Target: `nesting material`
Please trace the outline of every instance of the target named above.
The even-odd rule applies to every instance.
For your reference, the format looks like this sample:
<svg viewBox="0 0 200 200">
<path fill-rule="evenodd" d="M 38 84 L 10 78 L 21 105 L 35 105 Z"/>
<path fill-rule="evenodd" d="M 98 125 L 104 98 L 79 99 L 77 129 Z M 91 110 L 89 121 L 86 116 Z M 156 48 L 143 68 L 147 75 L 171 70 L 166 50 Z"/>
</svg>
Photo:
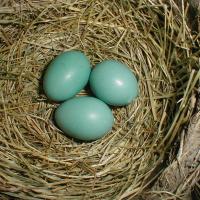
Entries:
<svg viewBox="0 0 200 200">
<path fill-rule="evenodd" d="M 166 159 L 165 155 L 176 138 L 184 124 L 188 122 L 192 109 L 190 99 L 200 75 L 198 71 L 198 43 L 197 38 L 193 37 L 185 22 L 185 15 L 180 13 L 173 1 L 167 4 L 149 0 L 141 1 L 114 1 L 102 0 L 90 1 L 86 0 L 76 1 L 58 1 L 37 0 L 19 4 L 17 2 L 6 2 L 0 8 L 0 101 L 0 195 L 6 199 L 10 197 L 22 199 L 36 200 L 41 199 L 68 199 L 72 200 L 87 199 L 101 200 L 120 199 L 132 199 L 142 192 L 157 176 L 162 169 L 161 165 Z M 131 105 L 121 108 L 113 108 L 115 120 L 115 125 L 110 133 L 101 139 L 90 143 L 81 143 L 65 136 L 56 127 L 53 122 L 53 112 L 57 104 L 48 101 L 42 90 L 42 75 L 46 66 L 57 54 L 73 49 L 82 50 L 90 59 L 93 65 L 105 59 L 113 59 L 118 60 L 128 65 L 139 81 L 140 93 L 138 98 Z M 82 91 L 79 95 L 91 94 L 89 91 Z"/>
</svg>

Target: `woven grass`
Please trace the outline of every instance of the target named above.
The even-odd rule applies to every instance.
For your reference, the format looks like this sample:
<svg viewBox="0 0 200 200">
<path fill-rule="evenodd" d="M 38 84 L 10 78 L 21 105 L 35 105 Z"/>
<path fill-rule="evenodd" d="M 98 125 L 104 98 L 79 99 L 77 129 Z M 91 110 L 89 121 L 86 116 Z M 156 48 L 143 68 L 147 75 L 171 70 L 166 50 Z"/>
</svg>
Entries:
<svg viewBox="0 0 200 200">
<path fill-rule="evenodd" d="M 161 164 L 166 160 L 165 156 L 181 129 L 183 125 L 187 123 L 193 108 L 190 101 L 200 74 L 197 66 L 199 54 L 198 50 L 199 44 L 197 38 L 193 36 L 186 24 L 185 15 L 180 13 L 173 1 L 166 4 L 150 0 L 138 1 L 90 1 L 86 0 L 76 1 L 58 1 L 37 0 L 20 3 L 7 1 L 0 8 L 0 47 L 0 166 L 0 198 L 11 199 L 9 198 L 34 200 L 43 199 L 68 199 L 72 200 L 87 199 L 103 200 L 136 198 L 159 174 Z M 53 112 L 58 104 L 49 102 L 43 93 L 41 82 L 44 69 L 53 58 L 60 53 L 73 49 L 82 50 L 90 59 L 93 65 L 105 59 L 115 59 L 126 63 L 139 79 L 140 96 L 130 106 L 119 108 L 112 108 L 115 119 L 115 124 L 111 132 L 101 139 L 90 143 L 81 143 L 65 136 L 56 127 L 53 122 Z M 83 91 L 78 95 L 90 95 L 90 91 Z"/>
</svg>

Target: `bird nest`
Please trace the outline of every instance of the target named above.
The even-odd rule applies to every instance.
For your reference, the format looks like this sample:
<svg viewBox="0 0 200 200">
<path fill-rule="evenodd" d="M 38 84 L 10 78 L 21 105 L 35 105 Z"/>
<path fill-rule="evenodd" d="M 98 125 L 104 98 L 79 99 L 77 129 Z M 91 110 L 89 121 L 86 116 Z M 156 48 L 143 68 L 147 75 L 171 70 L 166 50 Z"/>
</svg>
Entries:
<svg viewBox="0 0 200 200">
<path fill-rule="evenodd" d="M 195 40 L 186 24 L 184 13 L 181 14 L 173 2 L 166 4 L 151 0 L 139 1 L 89 1 L 85 0 L 77 1 L 52 1 L 44 0 L 40 1 L 28 1 L 24 3 L 8 2 L 0 8 L 1 39 L 0 44 L 0 78 L 0 133 L 0 194 L 2 198 L 27 199 L 31 200 L 46 199 L 68 199 L 72 200 L 85 199 L 105 200 L 116 199 L 132 199 L 138 195 L 156 178 L 155 174 L 159 174 L 161 164 L 166 160 L 165 156 L 180 131 L 183 124 L 187 123 L 192 109 L 190 100 L 197 78 L 195 66 L 198 59 L 195 53 Z M 115 59 L 127 64 L 138 79 L 140 91 L 139 97 L 131 104 L 125 107 L 112 107 L 115 123 L 112 131 L 102 138 L 93 142 L 79 142 L 67 137 L 53 124 L 53 111 L 58 105 L 47 100 L 42 90 L 42 75 L 46 66 L 58 54 L 72 49 L 81 50 L 89 57 L 93 65 L 105 59 Z M 89 91 L 84 90 L 78 95 L 90 95 Z"/>
</svg>

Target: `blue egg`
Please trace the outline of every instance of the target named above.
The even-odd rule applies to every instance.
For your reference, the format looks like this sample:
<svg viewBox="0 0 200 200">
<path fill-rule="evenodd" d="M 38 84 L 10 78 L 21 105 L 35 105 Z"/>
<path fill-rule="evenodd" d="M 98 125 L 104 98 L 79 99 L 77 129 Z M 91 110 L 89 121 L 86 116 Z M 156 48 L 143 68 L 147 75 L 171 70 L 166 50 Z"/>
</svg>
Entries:
<svg viewBox="0 0 200 200">
<path fill-rule="evenodd" d="M 85 141 L 89 141 L 96 140 L 102 137 L 111 130 L 114 122 L 114 118 L 111 110 L 105 103 L 98 99 L 93 97 L 83 96 L 85 97 L 76 97 L 64 102 L 56 109 L 55 114 L 55 121 L 58 126 L 65 134 L 77 139 Z"/>
<path fill-rule="evenodd" d="M 128 66 L 118 61 L 114 60 L 106 60 L 96 65 L 92 71 L 89 80 L 91 89 L 96 96 L 98 98 L 110 105 L 117 106 L 121 106 L 130 104 L 138 95 L 138 85 L 137 80 L 135 76 L 128 67 Z"/>
<path fill-rule="evenodd" d="M 89 61 L 88 59 L 82 52 L 78 51 L 70 51 L 68 52 L 64 52 L 59 55 L 51 62 L 46 71 L 44 75 L 43 81 L 43 85 L 44 91 L 48 98 L 55 101 L 63 101 L 68 99 L 72 97 L 82 90 L 87 83 L 88 81 L 91 70 L 91 66 Z"/>
</svg>

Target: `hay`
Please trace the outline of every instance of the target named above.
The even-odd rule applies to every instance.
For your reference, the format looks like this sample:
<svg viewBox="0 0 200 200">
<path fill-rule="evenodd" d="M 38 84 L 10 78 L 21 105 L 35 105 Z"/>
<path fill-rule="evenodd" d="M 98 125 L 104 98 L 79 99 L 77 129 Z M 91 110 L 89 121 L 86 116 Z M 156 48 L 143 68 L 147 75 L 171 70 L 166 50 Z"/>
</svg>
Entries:
<svg viewBox="0 0 200 200">
<path fill-rule="evenodd" d="M 159 167 L 164 161 L 166 153 L 177 136 L 183 125 L 187 123 L 193 110 L 190 100 L 200 75 L 198 65 L 199 47 L 198 38 L 192 35 L 186 24 L 185 15 L 180 13 L 173 2 L 167 4 L 149 0 L 135 2 L 129 1 L 89 1 L 85 0 L 77 1 L 49 1 L 45 0 L 39 1 L 34 0 L 19 4 L 15 2 L 5 2 L 0 9 L 0 31 L 1 35 L 0 46 L 0 95 L 0 193 L 5 200 L 10 197 L 22 199 L 36 200 L 41 199 L 68 199 L 72 200 L 85 199 L 131 199 L 139 194 L 158 176 L 161 171 Z M 79 143 L 63 135 L 53 124 L 52 115 L 57 104 L 48 101 L 42 91 L 41 86 L 42 73 L 49 62 L 61 51 L 76 49 L 84 51 L 91 61 L 93 65 L 104 59 L 116 59 L 128 64 L 139 80 L 140 90 L 140 97 L 129 106 L 121 108 L 112 108 L 116 121 L 112 131 L 102 139 L 91 143 Z M 89 94 L 89 91 L 82 91 L 81 95 Z M 156 169 L 157 175 L 153 173 Z"/>
</svg>

